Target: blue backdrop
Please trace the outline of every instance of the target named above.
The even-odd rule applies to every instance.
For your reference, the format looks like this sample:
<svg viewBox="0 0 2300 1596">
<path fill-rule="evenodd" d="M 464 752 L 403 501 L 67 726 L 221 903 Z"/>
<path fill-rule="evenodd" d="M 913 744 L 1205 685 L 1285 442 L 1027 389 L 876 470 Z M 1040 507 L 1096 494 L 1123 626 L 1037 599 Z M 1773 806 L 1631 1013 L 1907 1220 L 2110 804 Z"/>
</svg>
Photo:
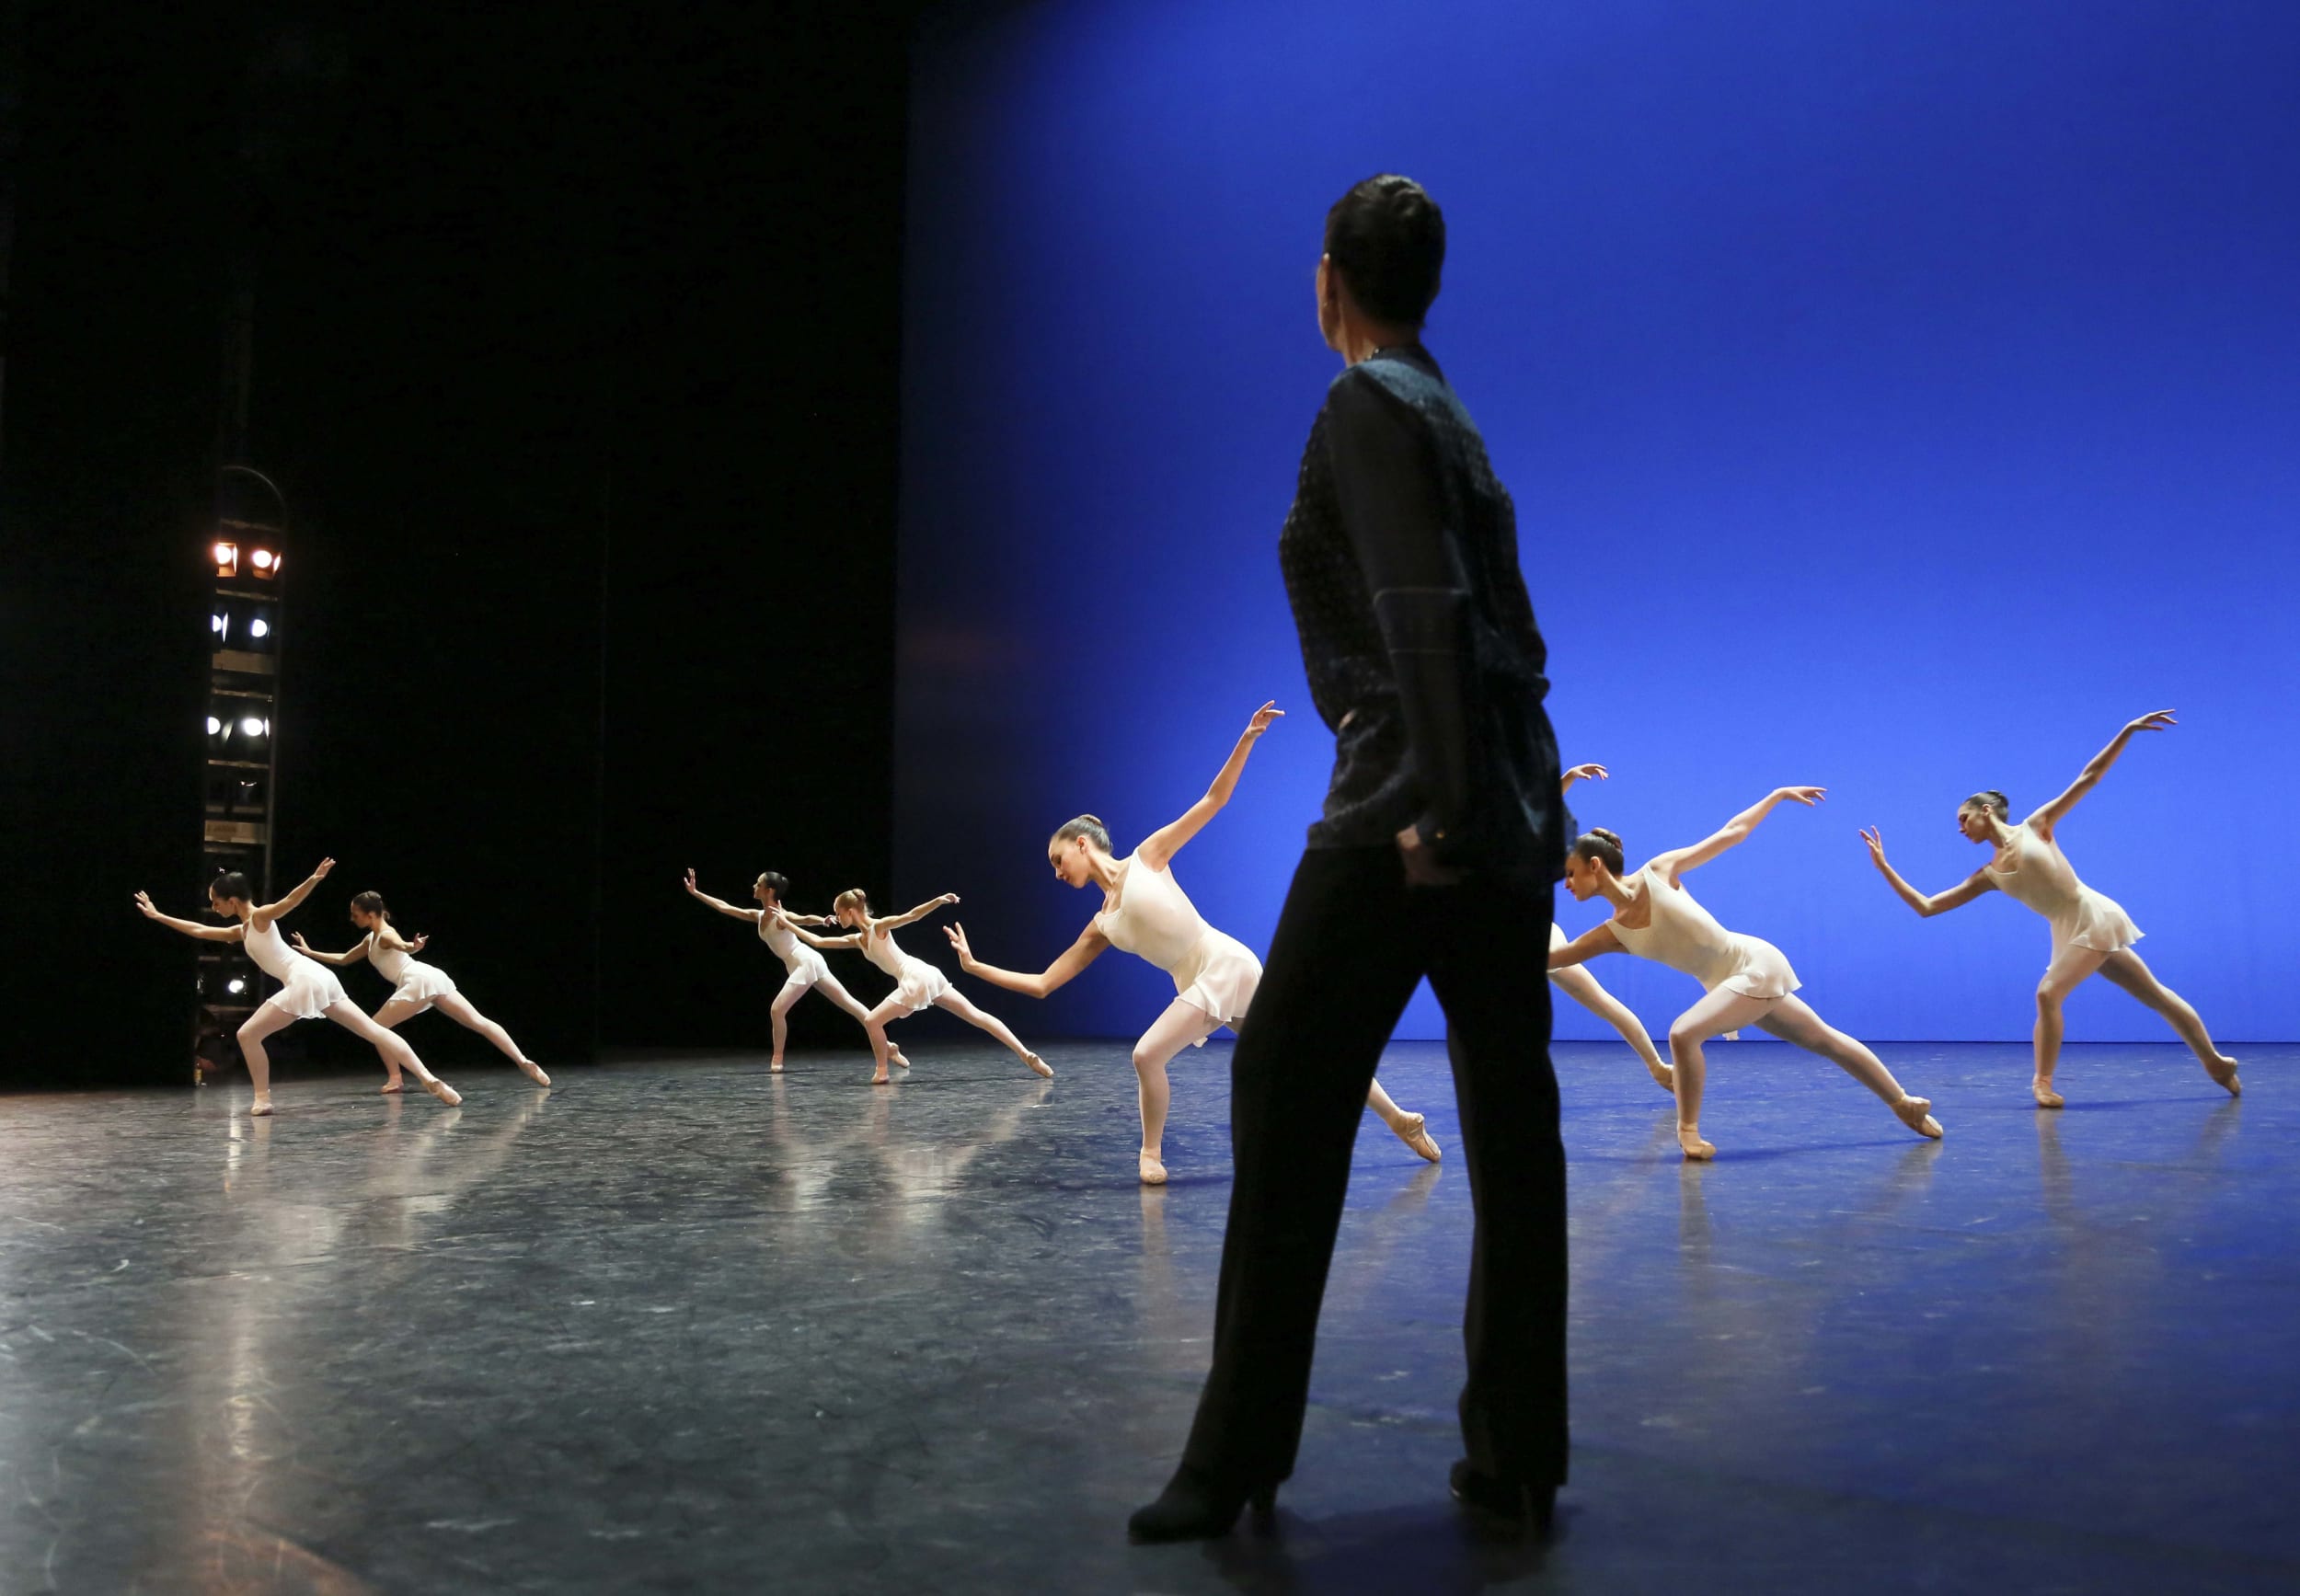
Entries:
<svg viewBox="0 0 2300 1596">
<path fill-rule="evenodd" d="M 1695 839 L 1777 784 L 1826 783 L 1826 808 L 1786 810 L 1695 881 L 1721 919 L 1781 945 L 1824 1016 L 1873 1039 L 2025 1038 L 2046 927 L 2001 895 L 1923 923 L 1874 877 L 1855 829 L 1879 823 L 1903 872 L 1933 890 L 1980 862 L 1950 823 L 1967 791 L 2001 786 L 2022 809 L 2054 793 L 2129 717 L 2177 706 L 2182 729 L 2141 741 L 2062 832 L 2077 868 L 2150 932 L 2141 950 L 2227 1040 L 2300 1038 L 2294 867 L 2295 515 L 2300 471 L 2300 8 L 2282 4 L 1799 4 L 1083 0 L 963 10 L 924 34 L 916 51 L 907 257 L 896 896 L 954 890 L 983 957 L 1033 968 L 1065 947 L 1095 906 L 1044 868 L 1048 832 L 1081 809 L 1107 818 L 1121 850 L 1195 798 L 1263 698 L 1294 712 L 1262 746 L 1235 801 L 1176 865 L 1213 923 L 1266 947 L 1332 745 L 1310 709 L 1273 550 L 1306 431 L 1337 363 L 1317 338 L 1310 289 L 1325 206 L 1356 178 L 1389 168 L 1420 178 L 1447 209 L 1452 255 L 1428 333 L 1519 502 L 1524 562 L 1550 649 L 1562 754 L 1614 769 L 1575 809 L 1625 834 L 1632 857 Z M 1051 1004 L 993 1003 L 1029 1033 L 1133 1034 L 1172 993 L 1157 972 L 1115 954 Z M 1680 977 L 1616 956 L 1593 968 L 1659 1030 L 1696 992 Z M 2071 1039 L 2170 1038 L 2155 1016 L 2098 981 L 2071 1005 Z M 1426 989 L 1401 1035 L 1441 1034 Z M 1564 1005 L 1561 1035 L 1611 1035 Z M 1560 897 L 1569 930 L 1595 915 Z"/>
</svg>

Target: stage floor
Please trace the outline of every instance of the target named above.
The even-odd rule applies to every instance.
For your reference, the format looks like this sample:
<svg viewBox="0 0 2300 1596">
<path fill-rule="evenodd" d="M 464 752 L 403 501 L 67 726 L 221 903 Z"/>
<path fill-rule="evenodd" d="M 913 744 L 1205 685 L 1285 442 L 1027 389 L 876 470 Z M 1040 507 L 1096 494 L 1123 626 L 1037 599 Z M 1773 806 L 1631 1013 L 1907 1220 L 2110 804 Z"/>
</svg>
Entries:
<svg viewBox="0 0 2300 1596">
<path fill-rule="evenodd" d="M 1474 1533 L 1446 1500 L 1470 1207 L 1460 1165 L 1426 1165 L 1369 1117 L 1333 1272 L 1303 1454 L 1274 1537 L 1130 1548 L 1122 1521 L 1170 1471 L 1202 1375 L 1227 1185 L 1225 1047 L 1179 1061 L 1166 1188 L 1136 1184 L 1133 1082 L 1122 1043 L 1047 1047 L 1059 1078 L 1041 1084 L 1004 1054 L 915 1035 L 909 1079 L 873 1092 L 861 1055 L 657 1060 L 567 1070 L 548 1095 L 476 1060 L 449 1070 L 466 1103 L 377 1097 L 371 1076 L 286 1084 L 274 1120 L 244 1119 L 248 1088 L 0 1099 L 0 1590 L 7 1592 L 912 1591 L 2260 1591 L 2300 1588 L 2290 1487 L 2300 1452 L 2300 1110 L 2294 1047 L 2239 1049 L 2251 1095 L 2230 1102 L 2175 1045 L 2070 1048 L 2061 1114 L 2029 1108 L 2025 1047 L 1880 1049 L 1907 1085 L 1936 1099 L 1949 1139 L 1923 1144 L 1828 1065 L 1770 1042 L 1716 1046 L 1704 1126 L 1722 1150 L 1710 1167 L 1679 1163 L 1668 1099 L 1618 1046 L 1560 1046 L 1572 1200 L 1574 1471 L 1554 1546 L 1527 1550 Z M 1382 1078 L 1455 1151 L 1455 1114 L 1441 1047 L 1398 1045 Z"/>
</svg>

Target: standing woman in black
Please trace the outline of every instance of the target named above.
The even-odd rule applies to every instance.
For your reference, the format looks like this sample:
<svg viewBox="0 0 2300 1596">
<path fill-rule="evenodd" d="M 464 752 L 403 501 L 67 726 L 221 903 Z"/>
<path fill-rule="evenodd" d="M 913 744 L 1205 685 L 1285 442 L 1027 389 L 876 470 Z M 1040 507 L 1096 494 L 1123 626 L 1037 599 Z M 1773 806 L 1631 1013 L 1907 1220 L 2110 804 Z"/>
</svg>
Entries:
<svg viewBox="0 0 2300 1596">
<path fill-rule="evenodd" d="M 1546 652 L 1518 566 L 1514 512 L 1473 423 L 1419 337 L 1443 267 L 1445 230 L 1438 205 L 1410 179 L 1381 175 L 1355 186 L 1329 210 L 1317 281 L 1321 332 L 1345 362 L 1311 431 L 1279 552 L 1316 706 L 1339 743 L 1329 790 L 1293 881 L 1253 1009 L 1232 1057 L 1235 1182 L 1222 1265 L 1212 1367 L 1180 1467 L 1162 1496 L 1130 1521 L 1137 1539 L 1187 1539 L 1224 1534 L 1250 1500 L 1262 1516 L 1294 1465 L 1318 1315 L 1366 1090 L 1393 1027 L 1425 974 L 1444 1011 L 1477 1221 L 1465 1328 L 1469 1375 L 1458 1407 L 1468 1456 L 1454 1466 L 1453 1494 L 1496 1517 L 1545 1528 L 1565 1469 L 1565 1188 L 1546 970 L 1552 903 L 1567 838 L 1556 748 L 1544 709 Z"/>
</svg>

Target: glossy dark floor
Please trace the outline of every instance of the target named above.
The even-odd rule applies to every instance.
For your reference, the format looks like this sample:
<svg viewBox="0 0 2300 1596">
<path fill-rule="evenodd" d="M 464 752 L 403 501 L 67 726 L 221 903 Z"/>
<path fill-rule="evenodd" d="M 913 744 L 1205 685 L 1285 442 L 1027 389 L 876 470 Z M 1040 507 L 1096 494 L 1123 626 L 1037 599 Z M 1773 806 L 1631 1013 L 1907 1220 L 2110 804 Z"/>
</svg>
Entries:
<svg viewBox="0 0 2300 1596">
<path fill-rule="evenodd" d="M 1705 1127 L 1723 1151 L 1710 1167 L 1678 1162 L 1668 1100 L 1619 1048 L 1561 1048 L 1573 1183 L 1575 1475 L 1546 1553 L 1480 1537 L 1445 1502 L 1470 1204 L 1458 1165 L 1427 1166 L 1369 1119 L 1333 1278 L 1303 1457 L 1271 1538 L 1133 1549 L 1121 1524 L 1172 1465 L 1202 1373 L 1227 1183 L 1223 1046 L 1179 1063 L 1167 1188 L 1135 1184 L 1133 1077 L 1120 1044 L 1047 1048 L 1060 1078 L 1041 1084 L 1003 1055 L 915 1036 L 912 1078 L 874 1092 L 857 1056 L 658 1061 L 568 1072 L 547 1096 L 500 1067 L 465 1064 L 459 1111 L 346 1079 L 286 1085 L 274 1120 L 242 1118 L 247 1090 L 0 1098 L 0 1590 L 70 1592 L 1606 1590 L 2260 1590 L 2300 1588 L 2290 1496 L 2300 1424 L 2299 1048 L 2244 1048 L 2249 1095 L 2229 1102 L 2174 1047 L 2071 1049 L 2059 1115 L 2028 1108 L 2024 1048 L 1888 1048 L 1888 1062 L 1938 1103 L 1948 1142 L 1922 1144 L 1828 1066 L 1771 1043 L 1717 1047 Z M 1383 1079 L 1452 1146 L 1455 1116 L 1441 1049 L 1396 1048 Z"/>
</svg>

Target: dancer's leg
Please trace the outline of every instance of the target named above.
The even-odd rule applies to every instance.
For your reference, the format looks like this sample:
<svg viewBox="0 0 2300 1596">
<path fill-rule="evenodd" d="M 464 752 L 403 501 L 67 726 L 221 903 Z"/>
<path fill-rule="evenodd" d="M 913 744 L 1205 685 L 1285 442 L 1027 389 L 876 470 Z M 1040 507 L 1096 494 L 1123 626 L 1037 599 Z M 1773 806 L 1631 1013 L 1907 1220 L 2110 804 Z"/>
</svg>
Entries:
<svg viewBox="0 0 2300 1596">
<path fill-rule="evenodd" d="M 1138 1160 L 1139 1176 L 1144 1184 L 1156 1185 L 1167 1179 L 1162 1158 L 1162 1137 L 1171 1096 L 1166 1066 L 1182 1050 L 1204 1039 L 1222 1024 L 1193 1005 L 1177 997 L 1136 1042 L 1131 1058 L 1138 1078 L 1138 1098 L 1142 1126 L 1142 1142 Z"/>
<path fill-rule="evenodd" d="M 376 1024 L 385 1029 L 392 1030 L 422 1012 L 427 1005 L 421 1003 L 395 997 L 385 1004 L 373 1016 Z M 397 1059 L 385 1054 L 383 1061 L 387 1070 L 387 1081 L 380 1090 L 383 1095 L 397 1094 L 403 1090 L 402 1072 Z"/>
<path fill-rule="evenodd" d="M 449 993 L 434 999 L 434 1005 L 442 1014 L 486 1038 L 539 1085 L 550 1085 L 547 1074 L 521 1051 L 501 1026 L 484 1016 L 460 993 Z"/>
<path fill-rule="evenodd" d="M 263 1042 L 267 1038 L 294 1022 L 296 1016 L 275 1005 L 266 1002 L 238 1028 L 237 1039 L 254 1086 L 250 1115 L 270 1115 L 272 1111 L 270 1096 L 269 1060 Z"/>
<path fill-rule="evenodd" d="M 1752 998 L 1722 987 L 1708 993 L 1673 1023 L 1669 1035 L 1678 1109 L 1678 1141 L 1686 1158 L 1706 1160 L 1714 1156 L 1716 1147 L 1699 1135 L 1698 1119 L 1705 1082 L 1705 1060 L 1701 1044 L 1710 1037 L 1755 1023 L 1778 999 Z"/>
<path fill-rule="evenodd" d="M 899 1067 L 910 1068 L 909 1061 L 880 1028 L 874 1031 L 870 1011 L 858 1002 L 834 977 L 822 976 L 816 980 L 812 989 L 863 1025 L 876 1052 L 882 1044 L 890 1061 Z"/>
<path fill-rule="evenodd" d="M 912 1012 L 892 995 L 865 1015 L 863 1022 L 873 1049 L 875 1072 L 870 1083 L 875 1085 L 891 1084 L 889 1069 L 891 1045 L 885 1028 L 889 1022 Z"/>
<path fill-rule="evenodd" d="M 772 1042 L 770 1073 L 780 1073 L 783 1069 L 788 1032 L 787 1015 L 809 988 L 804 981 L 793 980 L 786 982 L 773 1001 L 770 1008 Z"/>
<path fill-rule="evenodd" d="M 2057 1108 L 2065 1101 L 2053 1085 L 2064 1033 L 2063 1005 L 2068 994 L 2105 962 L 2108 954 L 2071 945 L 2057 951 L 2036 992 L 2037 1018 L 2033 1033 L 2035 1072 L 2031 1092 L 2039 1107 Z"/>
<path fill-rule="evenodd" d="M 368 1042 L 384 1057 L 387 1064 L 396 1062 L 399 1067 L 413 1074 L 425 1088 L 450 1107 L 461 1102 L 460 1096 L 426 1068 L 408 1044 L 393 1031 L 386 1029 L 347 1000 L 329 1004 L 324 1016 Z"/>
<path fill-rule="evenodd" d="M 1547 1491 L 1566 1478 L 1566 1173 L 1556 1078 L 1547 1054 L 1552 1013 L 1546 982 L 1527 976 L 1547 958 L 1548 890 L 1507 891 L 1481 883 L 1443 891 L 1456 901 L 1415 906 L 1430 919 L 1431 984 L 1444 1011 L 1475 1214 L 1469 1292 L 1463 1326 L 1468 1373 L 1458 1407 L 1470 1472 L 1488 1480 Z"/>
<path fill-rule="evenodd" d="M 1548 980 L 1568 996 L 1611 1025 L 1644 1062 L 1653 1079 L 1666 1091 L 1674 1091 L 1672 1067 L 1662 1062 L 1641 1020 L 1626 1005 L 1611 994 L 1586 968 L 1577 966 L 1551 972 Z"/>
<path fill-rule="evenodd" d="M 1346 1192 L 1355 1138 L 1375 1064 L 1422 971 L 1421 953 L 1398 924 L 1406 907 L 1402 868 L 1394 848 L 1308 851 L 1298 867 L 1232 1062 L 1232 1124 L 1236 1170 L 1220 1273 L 1212 1364 L 1184 1456 L 1184 1472 L 1219 1487 L 1251 1490 L 1290 1474 L 1300 1435 L 1322 1293 Z"/>
<path fill-rule="evenodd" d="M 2161 983 L 2136 953 L 2129 947 L 2109 955 L 2099 967 L 2103 975 L 2164 1017 L 2190 1047 L 2214 1081 L 2234 1096 L 2241 1096 L 2241 1085 L 2237 1078 L 2238 1061 L 2219 1051 L 2200 1016 L 2183 998 Z"/>
<path fill-rule="evenodd" d="M 1053 1072 L 1038 1055 L 1027 1049 L 1003 1022 L 979 1008 L 962 994 L 952 990 L 934 1000 L 936 1005 L 954 1014 L 992 1035 L 1039 1074 L 1051 1077 Z"/>
<path fill-rule="evenodd" d="M 1830 1027 L 1805 1003 L 1792 995 L 1780 999 L 1770 1011 L 1755 1022 L 1760 1029 L 1830 1060 L 1869 1088 L 1892 1109 L 1898 1119 L 1919 1134 L 1938 1139 L 1942 1128 L 1930 1115 L 1930 1100 L 1908 1095 L 1880 1059 L 1859 1040 Z"/>
<path fill-rule="evenodd" d="M 1425 1116 L 1418 1112 L 1407 1112 L 1390 1097 L 1376 1078 L 1369 1086 L 1367 1105 L 1408 1146 L 1431 1164 L 1442 1160 L 1442 1149 L 1427 1132 Z"/>
</svg>

